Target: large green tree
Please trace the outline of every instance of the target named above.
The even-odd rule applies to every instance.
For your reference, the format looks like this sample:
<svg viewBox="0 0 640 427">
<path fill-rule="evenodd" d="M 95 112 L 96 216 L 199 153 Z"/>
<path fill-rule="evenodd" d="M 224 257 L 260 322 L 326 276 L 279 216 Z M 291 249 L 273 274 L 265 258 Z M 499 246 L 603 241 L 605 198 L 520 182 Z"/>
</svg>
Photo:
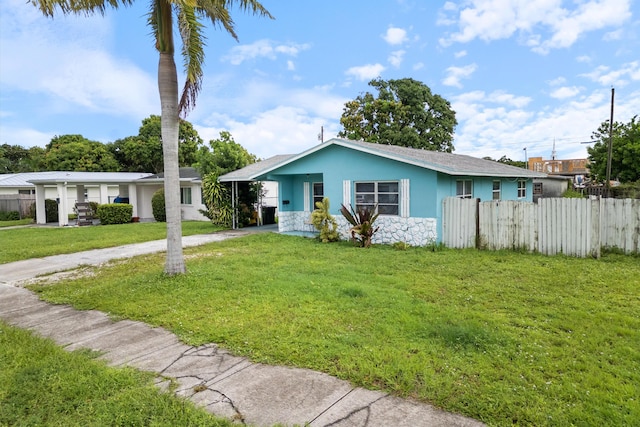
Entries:
<svg viewBox="0 0 640 427">
<path fill-rule="evenodd" d="M 241 145 L 236 142 L 228 131 L 222 131 L 219 138 L 214 140 L 209 140 L 209 147 L 205 146 L 201 146 L 196 155 L 196 163 L 193 165 L 198 169 L 202 176 L 212 174 L 219 176 L 244 167 L 257 161 L 257 157 L 249 152 Z"/>
<path fill-rule="evenodd" d="M 429 87 L 423 83 L 409 78 L 394 80 L 375 79 L 369 82 L 370 86 L 377 90 L 377 96 L 368 92 L 345 104 L 340 121 L 344 129 L 338 133 L 340 137 L 357 140 L 364 140 L 368 142 L 396 145 L 437 151 L 452 152 L 454 149 L 452 141 L 457 120 L 449 102 L 439 95 L 432 93 Z"/>
<path fill-rule="evenodd" d="M 53 137 L 46 147 L 44 159 L 46 169 L 52 171 L 87 171 L 91 172 L 106 171 L 120 171 L 120 166 L 112 153 L 108 150 L 107 146 L 97 141 L 92 141 L 80 135 L 64 135 Z"/>
<path fill-rule="evenodd" d="M 45 164 L 45 150 L 41 147 L 33 147 L 27 148 L 17 145 L 2 144 L 0 147 L 0 173 L 10 173 L 33 172 L 42 171 L 46 169 Z"/>
<path fill-rule="evenodd" d="M 108 146 L 114 154 L 123 170 L 135 172 L 148 172 L 159 173 L 163 171 L 163 159 L 161 125 L 161 116 L 153 115 L 143 120 L 137 136 L 132 136 L 117 140 Z M 196 162 L 198 149 L 204 143 L 190 122 L 180 119 L 178 139 L 179 167 L 190 166 Z"/>
<path fill-rule="evenodd" d="M 158 74 L 158 81 L 161 109 L 161 122 L 164 165 L 164 181 L 167 219 L 167 253 L 164 273 L 171 275 L 186 273 L 182 248 L 178 143 L 180 113 L 185 116 L 193 108 L 202 84 L 205 40 L 202 20 L 209 20 L 214 27 L 221 26 L 231 35 L 237 39 L 229 9 L 237 3 L 241 10 L 264 16 L 271 17 L 270 13 L 256 0 L 149 0 L 150 10 L 147 23 L 151 27 L 156 49 L 159 53 Z M 132 4 L 134 0 L 28 0 L 47 16 L 53 16 L 57 9 L 64 14 L 90 15 L 97 13 L 103 14 L 107 8 L 117 8 Z M 185 70 L 185 85 L 179 99 L 177 71 L 174 57 L 175 51 L 174 32 L 176 28 L 181 36 L 182 46 L 181 52 Z"/>
<path fill-rule="evenodd" d="M 254 163 L 258 160 L 256 156 L 250 153 L 241 145 L 236 142 L 228 131 L 222 131 L 219 138 L 209 141 L 209 147 L 203 146 L 198 150 L 197 161 L 194 165 L 203 177 L 202 183 L 204 199 L 208 211 L 202 212 L 218 225 L 230 226 L 232 222 L 231 184 L 218 182 L 219 176 Z M 238 224 L 242 226 L 250 223 L 254 210 L 253 206 L 257 199 L 259 189 L 254 183 L 240 182 L 237 187 L 236 201 L 238 218 Z"/>
<path fill-rule="evenodd" d="M 627 123 L 613 122 L 611 168 L 611 179 L 616 179 L 623 183 L 640 181 L 640 122 L 636 115 Z M 592 139 L 596 143 L 587 149 L 591 176 L 595 181 L 602 182 L 606 180 L 606 175 L 610 129 L 609 120 L 601 124 L 597 130 L 592 133 Z"/>
</svg>

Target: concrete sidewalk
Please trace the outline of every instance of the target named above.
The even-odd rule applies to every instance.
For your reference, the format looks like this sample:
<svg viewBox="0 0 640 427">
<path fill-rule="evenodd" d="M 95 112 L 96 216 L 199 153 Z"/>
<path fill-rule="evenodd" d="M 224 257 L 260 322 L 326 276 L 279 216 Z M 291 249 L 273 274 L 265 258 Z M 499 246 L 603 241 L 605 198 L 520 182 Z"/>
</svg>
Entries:
<svg viewBox="0 0 640 427">
<path fill-rule="evenodd" d="M 19 286 L 21 281 L 33 278 L 37 274 L 69 269 L 82 264 L 99 264 L 114 258 L 120 258 L 165 250 L 166 242 L 160 241 L 120 247 L 0 265 L 0 318 L 12 325 L 34 331 L 53 340 L 67 349 L 87 348 L 102 352 L 102 357 L 114 366 L 126 365 L 158 373 L 158 386 L 166 386 L 166 376 L 175 379 L 179 385 L 177 393 L 203 406 L 213 414 L 257 426 L 270 426 L 274 424 L 353 427 L 358 426 L 477 426 L 484 425 L 475 420 L 442 411 L 426 404 L 397 398 L 384 393 L 352 387 L 348 382 L 311 370 L 259 364 L 231 354 L 214 344 L 192 347 L 181 343 L 175 335 L 161 328 L 153 328 L 142 323 L 125 320 L 114 322 L 105 314 L 97 311 L 79 311 L 64 305 L 54 305 L 43 302 L 33 293 Z M 184 245 L 195 245 L 243 235 L 247 232 L 228 232 L 202 236 L 184 237 Z"/>
</svg>

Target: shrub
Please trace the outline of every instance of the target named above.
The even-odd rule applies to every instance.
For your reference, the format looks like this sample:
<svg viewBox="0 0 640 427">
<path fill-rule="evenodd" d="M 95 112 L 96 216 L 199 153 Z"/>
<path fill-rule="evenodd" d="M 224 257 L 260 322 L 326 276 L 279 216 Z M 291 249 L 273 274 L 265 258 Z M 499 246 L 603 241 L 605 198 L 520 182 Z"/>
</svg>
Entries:
<svg viewBox="0 0 640 427">
<path fill-rule="evenodd" d="M 152 198 L 152 210 L 154 219 L 158 222 L 166 222 L 166 215 L 165 200 L 164 189 L 160 189 L 155 192 Z"/>
<path fill-rule="evenodd" d="M 203 197 L 207 210 L 200 210 L 204 215 L 211 219 L 212 223 L 218 225 L 225 227 L 231 227 L 233 214 L 231 203 L 231 198 L 228 189 L 223 184 L 218 181 L 217 175 L 213 174 L 207 174 L 202 181 L 202 187 Z"/>
<path fill-rule="evenodd" d="M 369 247 L 371 244 L 373 235 L 379 230 L 379 227 L 372 226 L 380 214 L 376 213 L 377 206 L 370 210 L 366 208 L 360 209 L 356 212 L 351 205 L 349 210 L 343 204 L 340 210 L 345 219 L 353 226 L 350 230 L 352 241 L 362 247 Z"/>
<path fill-rule="evenodd" d="M 8 221 L 19 220 L 20 216 L 18 211 L 12 211 L 4 212 L 0 211 L 0 221 Z"/>
<path fill-rule="evenodd" d="M 316 208 L 311 215 L 311 222 L 319 232 L 318 239 L 324 243 L 328 242 L 339 241 L 339 234 L 337 230 L 337 223 L 334 217 L 329 212 L 330 205 L 329 203 L 329 199 L 325 197 L 321 202 L 316 202 Z"/>
<path fill-rule="evenodd" d="M 57 222 L 58 220 L 58 203 L 54 200 L 50 199 L 45 199 L 45 203 L 46 223 L 53 222 Z"/>
<path fill-rule="evenodd" d="M 98 213 L 98 211 L 99 203 L 95 202 L 89 202 L 89 203 L 91 210 L 93 219 L 94 218 L 99 218 Z"/>
<path fill-rule="evenodd" d="M 580 191 L 570 188 L 563 192 L 562 197 L 565 198 L 584 198 L 584 195 Z"/>
<path fill-rule="evenodd" d="M 122 224 L 131 222 L 133 207 L 131 204 L 117 203 L 111 204 L 103 204 L 98 207 L 98 215 L 99 215 L 101 224 L 105 225 L 116 224 Z"/>
</svg>

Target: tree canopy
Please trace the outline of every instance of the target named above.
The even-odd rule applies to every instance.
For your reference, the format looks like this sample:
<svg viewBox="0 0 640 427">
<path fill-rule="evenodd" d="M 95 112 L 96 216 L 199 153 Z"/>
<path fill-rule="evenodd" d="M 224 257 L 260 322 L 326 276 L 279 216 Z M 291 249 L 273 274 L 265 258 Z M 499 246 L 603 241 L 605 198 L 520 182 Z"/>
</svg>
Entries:
<svg viewBox="0 0 640 427">
<path fill-rule="evenodd" d="M 202 176 L 213 174 L 217 176 L 242 168 L 257 161 L 257 157 L 249 152 L 241 145 L 235 142 L 231 134 L 226 131 L 222 131 L 219 138 L 214 140 L 209 140 L 209 147 L 205 146 L 201 146 L 196 155 L 197 161 L 194 165 L 199 171 Z"/>
<path fill-rule="evenodd" d="M 42 171 L 46 169 L 45 164 L 45 150 L 41 147 L 35 147 L 25 148 L 19 145 L 2 144 L 0 147 L 0 173 L 10 173 L 33 172 Z"/>
<path fill-rule="evenodd" d="M 105 145 L 97 141 L 92 141 L 80 135 L 64 135 L 54 137 L 46 147 L 45 152 L 45 166 L 47 170 L 72 171 L 87 171 L 91 172 L 102 171 L 120 171 L 120 166 L 115 158 Z"/>
<path fill-rule="evenodd" d="M 433 94 L 428 86 L 423 83 L 410 78 L 386 81 L 381 79 L 374 79 L 368 84 L 377 90 L 377 97 L 368 92 L 345 104 L 340 122 L 344 128 L 338 135 L 350 139 L 438 151 L 451 152 L 455 149 L 452 142 L 457 120 L 449 102 L 439 95 Z"/>
<path fill-rule="evenodd" d="M 161 116 L 152 115 L 143 120 L 137 136 L 129 136 L 109 144 L 109 148 L 125 171 L 138 172 L 147 172 L 160 173 L 164 169 L 161 126 Z M 179 167 L 190 166 L 195 162 L 198 148 L 204 143 L 191 123 L 180 118 L 178 140 Z"/>
<path fill-rule="evenodd" d="M 623 183 L 640 181 L 640 122 L 635 115 L 628 123 L 613 122 L 613 129 L 611 167 L 611 179 L 616 179 Z M 606 180 L 606 172 L 607 166 L 610 122 L 607 120 L 601 124 L 597 130 L 592 133 L 592 139 L 596 143 L 587 149 L 591 176 L 595 181 L 602 182 Z"/>
</svg>

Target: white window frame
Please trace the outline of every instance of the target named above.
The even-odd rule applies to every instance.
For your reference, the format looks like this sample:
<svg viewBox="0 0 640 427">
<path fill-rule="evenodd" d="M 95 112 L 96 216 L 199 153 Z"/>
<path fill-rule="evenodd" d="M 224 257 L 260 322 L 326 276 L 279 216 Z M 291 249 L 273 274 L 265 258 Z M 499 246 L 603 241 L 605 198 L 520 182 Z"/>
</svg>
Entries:
<svg viewBox="0 0 640 427">
<path fill-rule="evenodd" d="M 492 186 L 492 199 L 495 200 L 500 200 L 501 198 L 501 189 L 502 185 L 500 180 L 494 180 Z M 496 189 L 496 185 L 497 183 L 497 187 Z"/>
<path fill-rule="evenodd" d="M 526 181 L 524 180 L 518 180 L 517 183 L 517 195 L 518 199 L 522 199 L 526 198 Z"/>
<path fill-rule="evenodd" d="M 469 179 L 463 179 L 459 180 L 456 180 L 456 197 L 465 199 L 469 199 L 473 198 L 473 180 Z M 460 191 L 459 184 L 462 184 L 462 191 Z"/>
<path fill-rule="evenodd" d="M 183 205 L 191 205 L 192 203 L 192 191 L 191 187 L 181 187 L 180 190 L 180 204 Z"/>
<path fill-rule="evenodd" d="M 360 207 L 377 206 L 378 211 L 381 215 L 394 216 L 400 216 L 400 181 L 388 180 L 390 181 L 361 181 L 355 182 L 355 210 L 358 211 Z M 397 191 L 379 191 L 380 185 L 395 185 Z M 382 195 L 395 195 L 396 202 L 380 201 Z M 358 187 L 367 184 L 373 184 L 373 191 L 358 191 Z M 372 196 L 372 200 L 366 201 L 364 200 L 367 195 Z M 389 209 L 386 207 L 391 207 L 393 212 L 393 207 L 395 207 L 395 213 L 389 213 Z"/>
<path fill-rule="evenodd" d="M 322 201 L 324 197 L 324 187 L 323 182 L 316 182 L 312 183 L 312 206 L 314 210 L 316 207 L 316 202 L 322 202 Z M 317 192 L 318 188 L 319 187 L 321 191 Z"/>
</svg>

